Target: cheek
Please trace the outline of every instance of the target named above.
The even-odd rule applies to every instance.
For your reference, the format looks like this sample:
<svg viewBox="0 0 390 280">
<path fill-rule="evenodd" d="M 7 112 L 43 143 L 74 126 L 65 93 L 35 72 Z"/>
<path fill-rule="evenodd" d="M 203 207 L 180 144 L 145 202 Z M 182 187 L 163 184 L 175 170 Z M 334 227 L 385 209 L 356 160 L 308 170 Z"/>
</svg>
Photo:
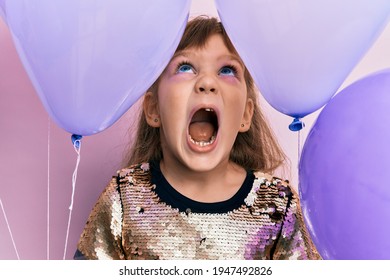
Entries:
<svg viewBox="0 0 390 280">
<path fill-rule="evenodd" d="M 245 91 L 241 90 L 232 90 L 230 91 L 229 100 L 229 109 L 228 109 L 231 113 L 231 117 L 232 121 L 237 122 L 241 122 L 241 120 L 243 116 L 246 109 L 247 101 L 247 95 Z"/>
<path fill-rule="evenodd" d="M 168 108 L 168 111 L 171 107 L 173 109 L 182 108 L 186 103 L 189 97 L 189 95 L 192 91 L 192 84 L 187 81 L 183 74 L 182 76 L 176 75 L 178 76 L 173 76 L 168 78 L 161 82 L 158 91 L 158 97 L 160 105 L 160 108 Z"/>
<path fill-rule="evenodd" d="M 181 94 L 180 90 L 177 88 L 173 89 L 169 87 L 163 87 L 159 91 L 158 95 L 159 109 L 160 116 L 163 123 L 162 124 L 165 128 L 170 130 L 176 127 L 181 127 L 180 123 L 186 120 L 186 105 L 185 94 Z"/>
<path fill-rule="evenodd" d="M 246 103 L 247 99 L 247 87 L 241 84 L 236 81 L 231 81 L 231 83 L 224 83 L 225 88 L 223 90 L 226 94 L 226 98 L 228 98 L 230 102 L 231 103 L 235 103 L 237 107 L 241 108 Z"/>
</svg>

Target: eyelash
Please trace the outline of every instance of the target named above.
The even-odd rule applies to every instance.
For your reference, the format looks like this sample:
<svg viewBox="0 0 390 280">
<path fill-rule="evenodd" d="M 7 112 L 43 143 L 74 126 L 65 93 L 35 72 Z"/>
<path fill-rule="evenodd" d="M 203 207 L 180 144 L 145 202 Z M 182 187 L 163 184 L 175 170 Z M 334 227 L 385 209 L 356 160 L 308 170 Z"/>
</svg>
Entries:
<svg viewBox="0 0 390 280">
<path fill-rule="evenodd" d="M 234 76 L 236 76 L 238 72 L 237 67 L 233 65 L 226 65 L 222 67 L 221 70 L 224 68 L 230 68 L 233 72 Z"/>
<path fill-rule="evenodd" d="M 183 61 L 179 63 L 176 68 L 176 73 L 178 73 L 180 68 L 181 67 L 185 65 L 187 65 L 191 67 L 192 68 L 193 68 L 192 64 L 187 61 Z"/>
</svg>

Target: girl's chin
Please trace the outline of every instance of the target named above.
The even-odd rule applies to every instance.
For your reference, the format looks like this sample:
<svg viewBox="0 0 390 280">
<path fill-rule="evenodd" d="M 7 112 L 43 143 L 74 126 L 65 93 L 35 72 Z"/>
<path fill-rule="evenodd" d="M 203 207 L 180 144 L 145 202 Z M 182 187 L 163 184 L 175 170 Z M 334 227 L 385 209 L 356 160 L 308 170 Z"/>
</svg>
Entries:
<svg viewBox="0 0 390 280">
<path fill-rule="evenodd" d="M 214 170 L 219 169 L 223 164 L 228 162 L 225 157 L 226 156 L 222 155 L 215 150 L 213 152 L 205 153 L 190 153 L 183 157 L 182 160 L 187 169 L 191 170 L 193 172 L 210 172 Z"/>
<path fill-rule="evenodd" d="M 198 159 L 189 159 L 189 161 L 187 163 L 188 169 L 192 172 L 200 174 L 201 173 L 206 173 L 211 172 L 214 170 L 215 170 L 219 163 L 209 159 L 205 158 L 201 159 L 197 158 Z"/>
</svg>

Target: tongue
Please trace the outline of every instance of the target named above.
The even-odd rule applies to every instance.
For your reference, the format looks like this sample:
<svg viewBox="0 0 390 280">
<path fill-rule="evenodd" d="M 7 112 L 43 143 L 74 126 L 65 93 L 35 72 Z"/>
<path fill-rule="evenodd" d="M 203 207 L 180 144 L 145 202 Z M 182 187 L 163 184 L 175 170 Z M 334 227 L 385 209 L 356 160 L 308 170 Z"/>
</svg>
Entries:
<svg viewBox="0 0 390 280">
<path fill-rule="evenodd" d="M 189 132 L 191 136 L 192 139 L 198 142 L 202 141 L 206 142 L 210 141 L 211 137 L 213 136 L 214 130 L 214 126 L 209 122 L 195 122 L 190 124 L 189 128 Z"/>
</svg>

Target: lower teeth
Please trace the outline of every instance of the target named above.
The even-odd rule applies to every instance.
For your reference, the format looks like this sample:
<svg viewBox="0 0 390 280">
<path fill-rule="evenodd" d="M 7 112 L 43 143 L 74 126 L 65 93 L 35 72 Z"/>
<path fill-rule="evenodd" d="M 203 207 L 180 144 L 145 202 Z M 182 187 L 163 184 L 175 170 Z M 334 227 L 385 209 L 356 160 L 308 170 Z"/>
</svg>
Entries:
<svg viewBox="0 0 390 280">
<path fill-rule="evenodd" d="M 202 147 L 210 145 L 215 142 L 216 137 L 213 135 L 210 139 L 209 141 L 198 141 L 194 140 L 190 135 L 190 141 L 195 144 Z"/>
</svg>

